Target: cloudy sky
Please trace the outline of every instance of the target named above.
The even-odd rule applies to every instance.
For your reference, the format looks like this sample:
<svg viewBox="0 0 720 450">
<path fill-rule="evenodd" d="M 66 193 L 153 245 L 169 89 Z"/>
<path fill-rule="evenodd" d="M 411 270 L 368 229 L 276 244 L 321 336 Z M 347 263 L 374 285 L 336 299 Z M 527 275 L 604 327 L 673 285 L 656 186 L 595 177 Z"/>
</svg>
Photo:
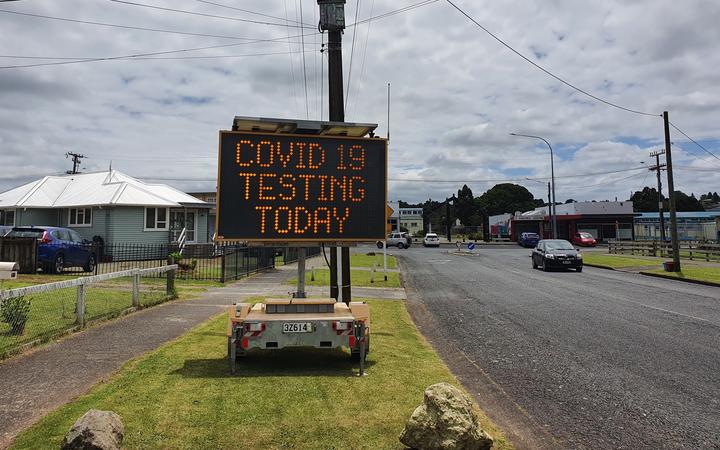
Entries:
<svg viewBox="0 0 720 450">
<path fill-rule="evenodd" d="M 318 4 L 312 0 L 295 0 L 138 0 L 134 3 L 105 0 L 24 0 L 0 3 L 0 148 L 2 156 L 0 191 L 71 168 L 66 151 L 84 153 L 83 170 L 90 171 L 116 168 L 141 179 L 161 181 L 185 190 L 214 190 L 218 131 L 229 128 L 234 115 L 293 118 L 327 119 L 326 61 L 319 51 L 322 37 L 316 30 Z M 417 8 L 349 27 L 343 36 L 348 121 L 379 123 L 378 134 L 386 134 L 387 83 L 391 83 L 390 198 L 411 201 L 446 198 L 466 182 L 477 195 L 501 180 L 514 180 L 544 199 L 550 171 L 548 148 L 540 141 L 510 136 L 510 132 L 541 135 L 554 145 L 558 200 L 627 199 L 632 191 L 655 184 L 654 174 L 642 169 L 650 152 L 662 148 L 663 130 L 661 117 L 630 113 L 592 100 L 545 74 L 496 41 L 443 0 L 439 0 Z M 720 108 L 720 3 L 715 0 L 656 0 L 579 2 L 575 0 L 487 1 L 453 0 L 470 16 L 537 64 L 594 95 L 627 108 L 660 115 L 666 109 L 672 122 L 720 158 L 720 131 L 717 119 Z M 720 162 L 673 130 L 676 189 L 697 193 L 720 190 Z M 348 0 L 345 17 L 348 24 L 414 4 L 420 0 Z M 113 27 L 52 19 L 48 17 L 118 25 Z M 151 8 L 142 5 L 176 9 L 201 15 Z M 162 32 L 122 27 L 151 28 Z"/>
</svg>

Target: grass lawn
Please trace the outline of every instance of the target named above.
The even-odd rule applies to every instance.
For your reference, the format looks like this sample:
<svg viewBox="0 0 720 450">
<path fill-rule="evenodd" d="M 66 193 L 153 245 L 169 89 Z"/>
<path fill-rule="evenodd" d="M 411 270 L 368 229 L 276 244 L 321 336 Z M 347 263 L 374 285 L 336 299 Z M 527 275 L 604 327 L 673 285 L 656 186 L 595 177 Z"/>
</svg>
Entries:
<svg viewBox="0 0 720 450">
<path fill-rule="evenodd" d="M 250 354 L 239 365 L 239 376 L 229 377 L 226 355 L 226 318 L 223 314 L 199 326 L 172 343 L 129 363 L 109 382 L 95 386 L 90 393 L 53 412 L 18 437 L 13 448 L 58 448 L 64 435 L 77 418 L 91 408 L 115 411 L 122 416 L 125 427 L 124 449 L 163 448 L 184 449 L 207 448 L 305 448 L 309 449 L 358 448 L 387 449 L 403 448 L 397 439 L 406 421 L 422 400 L 424 389 L 433 383 L 447 381 L 459 386 L 458 382 L 417 331 L 401 301 L 370 300 L 373 332 L 366 377 L 356 377 L 357 367 L 345 352 L 320 350 L 295 350 Z M 496 440 L 495 449 L 511 448 L 496 428 L 481 414 L 482 425 Z"/>
<path fill-rule="evenodd" d="M 400 288 L 400 280 L 399 273 L 395 272 L 388 272 L 388 280 L 384 281 L 384 274 L 381 270 L 375 272 L 374 279 L 374 283 L 370 283 L 370 270 L 351 270 L 351 283 L 353 286 L 374 287 L 381 287 Z M 330 282 L 330 273 L 328 269 L 315 269 L 315 279 L 311 282 L 311 271 L 306 272 L 306 285 L 311 286 L 329 286 Z M 297 284 L 297 276 L 288 281 L 288 284 L 294 285 Z"/>
<path fill-rule="evenodd" d="M 599 254 L 591 252 L 582 252 L 584 263 L 596 265 L 609 268 L 619 268 L 634 267 L 651 266 L 655 265 L 660 266 L 665 259 L 661 258 L 620 256 L 604 254 Z"/>
<path fill-rule="evenodd" d="M 351 254 L 351 267 L 372 267 L 374 262 L 376 265 L 376 267 L 382 269 L 383 267 L 383 255 L 381 250 L 374 255 L 360 254 Z M 388 255 L 387 260 L 387 265 L 388 269 L 393 269 L 397 268 L 396 257 Z"/>
<path fill-rule="evenodd" d="M 682 272 L 678 273 L 672 272 L 666 272 L 662 269 L 652 270 L 646 272 L 669 278 L 682 279 L 700 281 L 711 282 L 720 284 L 720 267 L 690 267 L 686 265 L 682 267 Z"/>
</svg>

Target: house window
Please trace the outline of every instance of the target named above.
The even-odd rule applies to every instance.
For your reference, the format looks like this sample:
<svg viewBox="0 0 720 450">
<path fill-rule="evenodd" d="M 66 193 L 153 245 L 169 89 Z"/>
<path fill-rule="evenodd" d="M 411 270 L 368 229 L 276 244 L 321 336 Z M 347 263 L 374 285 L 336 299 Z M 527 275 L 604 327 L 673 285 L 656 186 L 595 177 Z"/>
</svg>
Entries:
<svg viewBox="0 0 720 450">
<path fill-rule="evenodd" d="M 74 227 L 88 227 L 92 226 L 92 208 L 71 208 L 69 211 L 69 218 L 68 222 L 69 226 Z"/>
<path fill-rule="evenodd" d="M 0 225 L 7 226 L 15 226 L 15 211 L 13 210 L 0 210 Z"/>
<path fill-rule="evenodd" d="M 208 196 L 206 200 L 206 202 L 211 203 L 216 203 L 216 197 L 214 196 Z"/>
<path fill-rule="evenodd" d="M 167 208 L 145 208 L 145 231 L 168 230 L 168 222 L 167 218 L 168 212 Z"/>
</svg>

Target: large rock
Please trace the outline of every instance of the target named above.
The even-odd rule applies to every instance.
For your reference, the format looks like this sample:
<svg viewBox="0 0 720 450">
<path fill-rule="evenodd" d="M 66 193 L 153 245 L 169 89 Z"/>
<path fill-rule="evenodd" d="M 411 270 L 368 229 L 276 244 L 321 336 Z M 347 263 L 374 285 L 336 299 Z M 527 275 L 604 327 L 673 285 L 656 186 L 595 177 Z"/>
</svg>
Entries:
<svg viewBox="0 0 720 450">
<path fill-rule="evenodd" d="M 65 437 L 61 449 L 66 450 L 120 450 L 124 435 L 124 427 L 120 416 L 111 411 L 103 411 L 94 409 L 89 411 L 76 421 Z"/>
<path fill-rule="evenodd" d="M 424 402 L 414 411 L 400 437 L 400 441 L 408 447 L 421 450 L 461 450 L 486 450 L 491 448 L 493 444 L 492 438 L 485 432 L 481 428 L 473 407 L 473 402 L 467 395 L 455 387 L 447 383 L 439 383 L 428 387 L 424 394 Z"/>
</svg>

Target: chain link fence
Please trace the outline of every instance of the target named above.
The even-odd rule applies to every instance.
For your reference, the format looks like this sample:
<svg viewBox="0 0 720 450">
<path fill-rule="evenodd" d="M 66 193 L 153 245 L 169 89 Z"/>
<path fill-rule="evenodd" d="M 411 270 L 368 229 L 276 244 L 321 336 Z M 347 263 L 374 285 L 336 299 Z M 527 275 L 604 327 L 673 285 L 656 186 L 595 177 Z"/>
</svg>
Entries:
<svg viewBox="0 0 720 450">
<path fill-rule="evenodd" d="M 0 359 L 29 347 L 84 327 L 91 322 L 114 317 L 176 297 L 174 278 L 177 265 L 168 265 L 160 267 L 144 269 L 135 269 L 93 276 L 88 276 L 64 281 L 0 291 Z"/>
</svg>

